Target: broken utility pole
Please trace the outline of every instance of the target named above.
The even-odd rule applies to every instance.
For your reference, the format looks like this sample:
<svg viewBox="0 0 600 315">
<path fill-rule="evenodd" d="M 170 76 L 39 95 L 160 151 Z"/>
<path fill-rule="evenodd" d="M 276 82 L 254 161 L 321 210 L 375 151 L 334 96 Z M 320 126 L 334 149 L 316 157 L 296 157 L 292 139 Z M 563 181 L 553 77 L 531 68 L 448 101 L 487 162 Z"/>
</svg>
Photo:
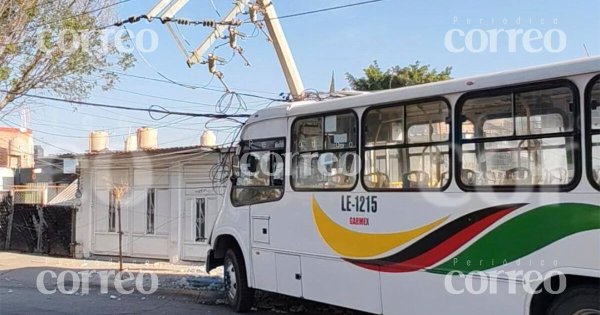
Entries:
<svg viewBox="0 0 600 315">
<path fill-rule="evenodd" d="M 276 12 L 274 5 L 271 0 L 256 0 L 256 3 L 250 3 L 246 0 L 234 0 L 234 6 L 220 22 L 216 24 L 211 32 L 197 48 L 188 55 L 177 35 L 171 30 L 169 30 L 174 39 L 177 46 L 181 52 L 186 58 L 186 63 L 190 67 L 196 64 L 208 64 L 211 58 L 217 58 L 214 54 L 206 56 L 210 48 L 220 39 L 234 31 L 228 22 L 233 22 L 238 15 L 245 13 L 246 7 L 250 6 L 249 14 L 253 23 L 263 32 L 263 28 L 262 23 L 264 23 L 268 32 L 268 38 L 273 44 L 278 59 L 291 95 L 294 100 L 302 100 L 305 96 L 303 83 Z M 151 17 L 172 17 L 190 0 L 159 0 L 149 11 L 147 15 Z M 247 65 L 249 65 L 248 61 L 241 53 L 241 49 L 235 45 L 230 46 L 241 55 Z M 261 22 L 256 19 L 256 13 L 261 13 L 264 18 Z M 223 75 L 220 71 L 218 77 L 228 90 L 222 79 Z M 209 70 L 212 75 L 216 73 Z"/>
<path fill-rule="evenodd" d="M 304 97 L 304 86 L 300 75 L 296 66 L 296 64 L 290 49 L 273 4 L 271 0 L 256 0 L 263 10 L 264 20 L 281 66 L 286 80 L 292 96 L 294 100 L 302 100 Z"/>
</svg>

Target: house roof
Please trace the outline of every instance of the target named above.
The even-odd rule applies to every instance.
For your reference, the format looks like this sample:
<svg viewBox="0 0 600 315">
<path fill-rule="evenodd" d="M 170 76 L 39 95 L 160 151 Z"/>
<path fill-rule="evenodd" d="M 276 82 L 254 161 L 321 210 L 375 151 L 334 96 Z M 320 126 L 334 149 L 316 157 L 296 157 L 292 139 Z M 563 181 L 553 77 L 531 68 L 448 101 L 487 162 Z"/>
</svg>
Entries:
<svg viewBox="0 0 600 315">
<path fill-rule="evenodd" d="M 32 133 L 31 129 L 25 129 L 13 127 L 0 126 L 0 132 L 11 133 L 21 134 L 20 133 L 30 134 Z"/>
<path fill-rule="evenodd" d="M 201 152 L 208 152 L 212 151 L 217 152 L 227 152 L 228 148 L 224 148 L 201 146 L 183 146 L 181 147 L 159 148 L 146 150 L 124 151 L 112 151 L 92 152 L 77 154 L 66 154 L 58 156 L 64 158 L 93 159 L 96 158 L 108 157 L 112 158 L 117 157 L 125 158 L 130 157 L 154 155 L 165 154 L 189 154 Z"/>
<path fill-rule="evenodd" d="M 62 206 L 73 206 L 76 200 L 76 195 L 78 184 L 78 180 L 79 179 L 75 180 L 53 198 L 47 202 L 47 205 Z"/>
</svg>

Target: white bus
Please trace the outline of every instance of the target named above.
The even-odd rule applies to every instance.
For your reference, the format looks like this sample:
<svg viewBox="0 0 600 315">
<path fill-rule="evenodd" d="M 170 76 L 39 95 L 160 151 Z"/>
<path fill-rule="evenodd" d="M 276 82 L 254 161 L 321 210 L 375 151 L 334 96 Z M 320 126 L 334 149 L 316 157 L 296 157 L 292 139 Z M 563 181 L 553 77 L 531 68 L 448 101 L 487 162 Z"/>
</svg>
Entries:
<svg viewBox="0 0 600 315">
<path fill-rule="evenodd" d="M 228 192 L 210 236 L 207 270 L 223 265 L 228 301 L 236 311 L 247 311 L 253 303 L 254 288 L 377 314 L 600 314 L 600 58 L 595 57 L 542 66 L 315 102 L 299 102 L 259 110 L 243 125 Z"/>
</svg>

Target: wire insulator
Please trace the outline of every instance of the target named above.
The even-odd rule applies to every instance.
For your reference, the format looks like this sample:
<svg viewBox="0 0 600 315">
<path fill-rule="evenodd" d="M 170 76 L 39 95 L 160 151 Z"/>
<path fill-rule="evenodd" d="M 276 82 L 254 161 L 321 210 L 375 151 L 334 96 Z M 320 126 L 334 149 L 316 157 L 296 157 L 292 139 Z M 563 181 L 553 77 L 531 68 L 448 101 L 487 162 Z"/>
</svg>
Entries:
<svg viewBox="0 0 600 315">
<path fill-rule="evenodd" d="M 203 21 L 202 25 L 206 27 L 215 27 L 216 23 L 215 21 L 211 20 L 207 20 Z"/>
</svg>

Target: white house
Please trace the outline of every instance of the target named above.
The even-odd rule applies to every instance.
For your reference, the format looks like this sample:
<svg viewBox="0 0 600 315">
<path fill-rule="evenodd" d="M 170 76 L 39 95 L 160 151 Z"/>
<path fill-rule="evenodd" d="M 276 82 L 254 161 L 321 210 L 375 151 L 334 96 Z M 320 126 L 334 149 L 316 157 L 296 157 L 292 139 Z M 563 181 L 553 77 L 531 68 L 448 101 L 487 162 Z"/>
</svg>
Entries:
<svg viewBox="0 0 600 315">
<path fill-rule="evenodd" d="M 222 189 L 220 181 L 211 179 L 211 171 L 215 171 L 223 155 L 221 150 L 198 146 L 126 152 L 105 152 L 78 156 L 80 173 L 81 206 L 76 215 L 76 253 L 88 257 L 92 255 L 118 255 L 119 242 L 118 237 L 119 226 L 118 211 L 120 206 L 123 236 L 122 247 L 123 255 L 130 257 L 168 259 L 173 263 L 184 260 L 195 261 L 205 260 L 206 243 L 223 197 L 216 192 Z M 113 195 L 113 189 L 121 186 L 128 187 L 120 203 Z"/>
</svg>

